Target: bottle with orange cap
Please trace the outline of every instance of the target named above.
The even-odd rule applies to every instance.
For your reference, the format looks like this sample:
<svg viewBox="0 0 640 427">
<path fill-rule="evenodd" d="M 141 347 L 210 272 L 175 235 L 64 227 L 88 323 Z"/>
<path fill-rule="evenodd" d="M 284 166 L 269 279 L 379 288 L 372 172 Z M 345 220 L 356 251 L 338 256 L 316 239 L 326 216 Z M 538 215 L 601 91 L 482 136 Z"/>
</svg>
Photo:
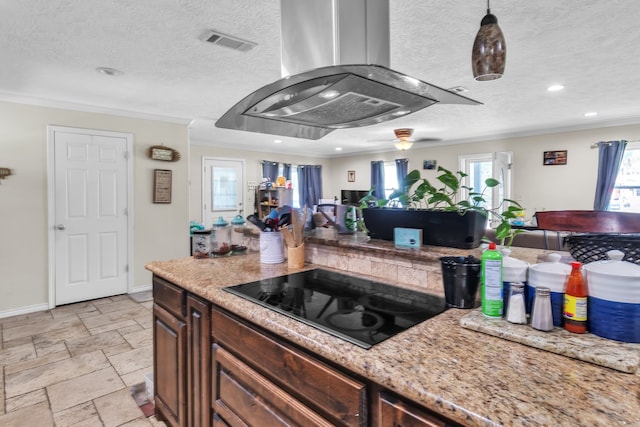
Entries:
<svg viewBox="0 0 640 427">
<path fill-rule="evenodd" d="M 581 262 L 571 262 L 572 269 L 568 277 L 564 300 L 563 310 L 564 326 L 569 332 L 578 333 L 587 333 L 587 314 L 588 290 L 581 271 Z"/>
</svg>

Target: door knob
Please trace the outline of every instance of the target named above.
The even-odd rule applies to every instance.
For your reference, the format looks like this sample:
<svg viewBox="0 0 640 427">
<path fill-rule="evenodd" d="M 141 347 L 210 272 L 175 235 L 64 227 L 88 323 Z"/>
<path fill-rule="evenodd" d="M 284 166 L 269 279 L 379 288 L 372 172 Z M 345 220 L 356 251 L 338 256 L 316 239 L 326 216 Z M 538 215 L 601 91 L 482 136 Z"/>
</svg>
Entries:
<svg viewBox="0 0 640 427">
<path fill-rule="evenodd" d="M 60 224 L 55 227 L 59 230 L 65 230 L 65 226 L 62 224 Z"/>
</svg>

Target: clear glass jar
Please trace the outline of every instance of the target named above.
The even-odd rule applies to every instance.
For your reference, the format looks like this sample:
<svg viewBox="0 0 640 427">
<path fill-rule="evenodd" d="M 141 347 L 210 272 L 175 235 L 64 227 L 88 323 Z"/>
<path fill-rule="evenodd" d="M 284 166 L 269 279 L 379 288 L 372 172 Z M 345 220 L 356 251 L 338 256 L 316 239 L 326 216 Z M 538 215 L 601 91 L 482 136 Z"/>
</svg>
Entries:
<svg viewBox="0 0 640 427">
<path fill-rule="evenodd" d="M 531 325 L 534 329 L 545 331 L 549 331 L 553 330 L 553 319 L 550 295 L 550 289 L 546 287 L 536 287 L 535 298 L 533 305 Z"/>
<path fill-rule="evenodd" d="M 510 282 L 507 315 L 507 321 L 517 324 L 526 324 L 527 321 L 525 305 L 524 288 L 524 284 L 520 282 Z"/>
<path fill-rule="evenodd" d="M 231 248 L 233 254 L 245 253 L 247 249 L 244 232 L 246 223 L 244 219 L 241 215 L 236 215 L 231 222 L 232 226 L 231 237 Z"/>
<path fill-rule="evenodd" d="M 211 232 L 211 253 L 213 257 L 227 256 L 231 254 L 231 228 L 228 222 L 224 220 L 221 215 L 214 223 Z"/>
<path fill-rule="evenodd" d="M 192 236 L 192 254 L 194 258 L 199 259 L 205 258 L 209 258 L 211 250 L 211 230 L 194 230 Z"/>
</svg>

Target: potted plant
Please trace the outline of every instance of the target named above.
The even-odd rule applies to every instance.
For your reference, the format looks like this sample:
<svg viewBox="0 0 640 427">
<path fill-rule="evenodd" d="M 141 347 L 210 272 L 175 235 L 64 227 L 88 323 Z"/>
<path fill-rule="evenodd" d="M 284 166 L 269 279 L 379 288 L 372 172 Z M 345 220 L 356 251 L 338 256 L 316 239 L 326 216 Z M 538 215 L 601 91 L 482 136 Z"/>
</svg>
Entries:
<svg viewBox="0 0 640 427">
<path fill-rule="evenodd" d="M 362 209 L 364 221 L 371 237 L 387 240 L 394 240 L 394 227 L 417 228 L 423 230 L 423 244 L 464 248 L 474 248 L 480 245 L 484 235 L 487 219 L 497 220 L 496 236 L 502 245 L 511 245 L 515 235 L 523 231 L 511 228 L 511 221 L 522 208 L 518 202 L 504 198 L 496 208 L 486 208 L 485 193 L 501 183 L 492 177 L 485 180 L 485 187 L 479 192 L 470 187 L 462 185 L 462 179 L 468 175 L 460 171 L 454 173 L 442 167 L 438 167 L 437 186 L 431 184 L 426 178 L 421 178 L 419 170 L 412 170 L 402 180 L 400 189 L 394 191 L 387 200 L 376 200 L 371 194 L 364 198 Z M 461 189 L 469 190 L 469 198 L 465 200 L 456 200 Z"/>
</svg>

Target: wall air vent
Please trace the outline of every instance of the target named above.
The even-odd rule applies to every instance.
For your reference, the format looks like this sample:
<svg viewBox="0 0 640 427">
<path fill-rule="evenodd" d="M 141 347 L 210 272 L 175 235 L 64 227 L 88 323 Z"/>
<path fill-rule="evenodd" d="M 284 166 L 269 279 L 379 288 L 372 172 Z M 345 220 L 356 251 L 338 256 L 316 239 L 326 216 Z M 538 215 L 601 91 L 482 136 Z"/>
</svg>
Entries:
<svg viewBox="0 0 640 427">
<path fill-rule="evenodd" d="M 225 47 L 243 52 L 247 52 L 257 46 L 257 43 L 242 39 L 232 36 L 215 31 L 211 30 L 204 34 L 202 38 L 203 41 Z"/>
</svg>

